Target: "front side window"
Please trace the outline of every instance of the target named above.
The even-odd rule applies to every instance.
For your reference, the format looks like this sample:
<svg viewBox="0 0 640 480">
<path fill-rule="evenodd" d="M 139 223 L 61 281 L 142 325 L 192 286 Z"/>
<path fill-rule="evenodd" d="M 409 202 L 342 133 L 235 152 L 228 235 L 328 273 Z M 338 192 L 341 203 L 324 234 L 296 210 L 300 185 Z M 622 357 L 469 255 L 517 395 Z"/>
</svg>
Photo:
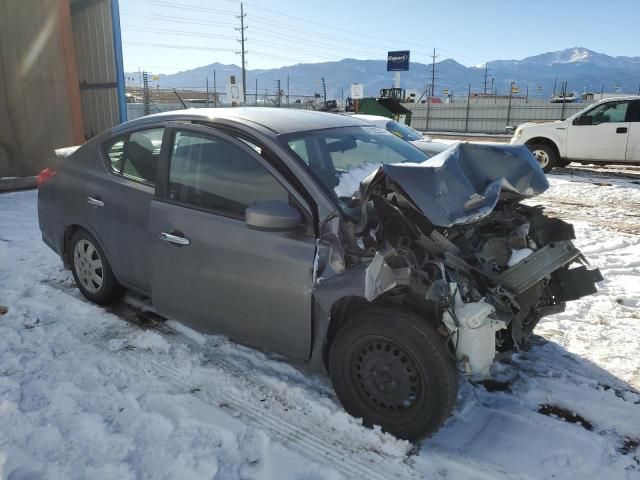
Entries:
<svg viewBox="0 0 640 480">
<path fill-rule="evenodd" d="M 629 102 L 617 102 L 613 103 L 608 103 L 600 105 L 591 110 L 588 114 L 592 119 L 592 124 L 595 125 L 603 123 L 614 123 L 625 122 Z"/>
<path fill-rule="evenodd" d="M 348 127 L 297 133 L 284 138 L 290 148 L 309 168 L 324 186 L 337 197 L 339 207 L 345 211 L 349 199 L 359 187 L 360 182 L 382 164 L 389 163 L 403 163 L 407 162 L 420 163 L 427 160 L 428 156 L 410 144 L 381 127 Z"/>
<path fill-rule="evenodd" d="M 168 192 L 169 199 L 200 208 L 213 211 L 224 215 L 243 219 L 246 208 L 256 203 L 269 200 L 289 201 L 289 193 L 268 170 L 250 153 L 226 140 L 198 132 L 186 131 L 176 131 L 171 153 Z"/>
<path fill-rule="evenodd" d="M 148 183 L 155 184 L 156 180 L 158 163 L 164 130 L 162 127 L 147 130 L 139 131 L 113 139 L 106 147 L 106 152 L 111 168 L 114 172 L 132 179 Z"/>
</svg>

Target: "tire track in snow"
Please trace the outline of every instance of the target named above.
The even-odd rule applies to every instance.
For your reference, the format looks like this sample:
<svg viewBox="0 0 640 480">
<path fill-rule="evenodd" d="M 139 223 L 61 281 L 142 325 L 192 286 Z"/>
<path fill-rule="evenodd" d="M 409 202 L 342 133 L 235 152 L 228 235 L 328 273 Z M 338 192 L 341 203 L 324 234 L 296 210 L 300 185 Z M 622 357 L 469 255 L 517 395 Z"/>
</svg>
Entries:
<svg viewBox="0 0 640 480">
<path fill-rule="evenodd" d="M 124 348 L 117 352 L 136 364 L 142 364 L 156 375 L 166 379 L 173 385 L 180 387 L 206 403 L 231 410 L 248 419 L 252 425 L 262 428 L 283 445 L 316 463 L 329 466 L 349 478 L 368 478 L 376 480 L 387 480 L 395 478 L 425 478 L 423 474 L 415 470 L 407 463 L 408 455 L 394 455 L 380 450 L 379 446 L 347 432 L 339 432 L 327 427 L 326 419 L 305 412 L 290 403 L 271 387 L 253 376 L 250 371 L 242 370 L 221 358 L 206 352 L 212 360 L 202 367 L 195 367 L 186 380 L 184 371 L 166 363 L 165 359 L 157 356 L 150 363 L 147 351 L 138 349 Z M 167 325 L 151 310 L 145 310 L 125 302 L 118 302 L 115 306 L 102 309 L 138 328 L 154 330 L 172 344 L 180 343 L 189 347 L 195 356 L 207 348 L 180 334 Z M 44 281 L 43 283 L 85 303 L 89 303 L 68 283 Z M 103 336 L 97 335 L 94 340 L 99 347 L 103 344 Z M 218 389 L 211 383 L 214 378 L 217 385 L 223 384 L 228 387 Z"/>
</svg>

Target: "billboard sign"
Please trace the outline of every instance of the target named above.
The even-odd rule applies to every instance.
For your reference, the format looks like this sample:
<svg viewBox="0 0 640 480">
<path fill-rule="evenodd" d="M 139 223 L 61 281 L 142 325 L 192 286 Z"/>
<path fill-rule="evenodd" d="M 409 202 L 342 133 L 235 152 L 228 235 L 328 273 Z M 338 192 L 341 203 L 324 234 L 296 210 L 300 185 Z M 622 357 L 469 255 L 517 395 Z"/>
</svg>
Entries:
<svg viewBox="0 0 640 480">
<path fill-rule="evenodd" d="M 351 98 L 354 99 L 363 99 L 364 97 L 364 91 L 363 84 L 359 83 L 352 83 L 351 88 Z"/>
<path fill-rule="evenodd" d="M 387 59 L 387 71 L 408 71 L 409 67 L 410 51 L 389 51 Z"/>
</svg>

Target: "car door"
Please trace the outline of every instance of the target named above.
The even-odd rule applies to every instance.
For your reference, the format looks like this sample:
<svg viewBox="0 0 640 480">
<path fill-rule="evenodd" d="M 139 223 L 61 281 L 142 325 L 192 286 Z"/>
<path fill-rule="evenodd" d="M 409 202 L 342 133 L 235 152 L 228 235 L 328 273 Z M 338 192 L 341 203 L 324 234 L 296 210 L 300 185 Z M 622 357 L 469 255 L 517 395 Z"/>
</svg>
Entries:
<svg viewBox="0 0 640 480">
<path fill-rule="evenodd" d="M 181 320 L 201 331 L 225 334 L 238 341 L 301 359 L 309 358 L 311 342 L 311 293 L 316 241 L 309 208 L 298 194 L 272 166 L 254 149 L 235 138 L 210 128 L 175 124 L 170 131 L 169 149 L 163 153 L 161 174 L 164 178 L 152 203 L 149 225 L 152 261 L 152 300 L 158 311 Z M 262 231 L 249 228 L 244 219 L 244 210 L 250 205 L 269 200 L 283 200 L 301 210 L 307 222 L 297 232 Z"/>
<path fill-rule="evenodd" d="M 577 118 L 569 125 L 567 135 L 567 158 L 572 159 L 602 161 L 625 161 L 629 126 L 627 119 L 627 113 L 630 101 L 615 101 L 601 104 Z M 583 124 L 577 119 L 583 117 L 590 117 L 590 124 Z"/>
<path fill-rule="evenodd" d="M 626 161 L 629 162 L 640 163 L 640 100 L 631 101 L 629 116 L 629 132 L 626 151 Z"/>
<path fill-rule="evenodd" d="M 89 224 L 104 247 L 111 265 L 118 279 L 127 285 L 144 292 L 150 292 L 150 280 L 148 240 L 148 226 L 150 205 L 155 192 L 156 177 L 164 129 L 162 125 L 155 125 L 113 137 L 100 146 L 107 173 L 103 171 L 87 180 L 87 204 Z"/>
</svg>

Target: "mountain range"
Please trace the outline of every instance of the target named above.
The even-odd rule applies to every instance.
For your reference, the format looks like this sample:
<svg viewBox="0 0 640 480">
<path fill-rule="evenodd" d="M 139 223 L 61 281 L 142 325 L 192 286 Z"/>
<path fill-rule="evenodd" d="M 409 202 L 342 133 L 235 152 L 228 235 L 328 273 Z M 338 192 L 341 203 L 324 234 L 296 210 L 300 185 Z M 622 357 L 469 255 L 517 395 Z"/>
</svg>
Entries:
<svg viewBox="0 0 640 480">
<path fill-rule="evenodd" d="M 603 87 L 605 92 L 638 93 L 640 89 L 640 57 L 611 56 L 581 47 L 575 47 L 558 51 L 545 53 L 518 60 L 496 60 L 488 62 L 487 91 L 492 88 L 499 94 L 508 94 L 510 82 L 516 82 L 522 96 L 527 90 L 530 97 L 550 97 L 555 87 L 558 92 L 563 81 L 567 81 L 567 92 L 600 92 Z M 287 75 L 289 79 L 289 91 L 291 95 L 312 95 L 322 92 L 321 78 L 325 79 L 328 99 L 349 96 L 351 83 L 364 83 L 365 96 L 375 96 L 381 88 L 393 86 L 394 72 L 386 72 L 386 60 L 360 60 L 347 58 L 339 61 L 319 63 L 298 64 L 274 69 L 247 70 L 247 93 L 254 94 L 258 79 L 258 94 L 264 94 L 266 88 L 270 94 L 275 92 L 278 79 L 282 90 L 287 90 Z M 470 85 L 472 93 L 484 92 L 485 65 L 466 66 L 450 59 L 435 63 L 436 84 L 435 95 L 441 95 L 445 89 L 456 95 L 465 95 Z M 229 75 L 235 75 L 240 83 L 241 71 L 239 66 L 215 63 L 168 75 L 160 75 L 159 80 L 153 83 L 165 88 L 183 88 L 204 89 L 207 76 L 213 91 L 213 74 L 215 69 L 217 91 L 224 91 Z M 401 74 L 401 87 L 421 94 L 431 82 L 432 65 L 411 61 L 410 70 Z M 136 72 L 126 74 L 129 79 L 135 78 Z"/>
</svg>

